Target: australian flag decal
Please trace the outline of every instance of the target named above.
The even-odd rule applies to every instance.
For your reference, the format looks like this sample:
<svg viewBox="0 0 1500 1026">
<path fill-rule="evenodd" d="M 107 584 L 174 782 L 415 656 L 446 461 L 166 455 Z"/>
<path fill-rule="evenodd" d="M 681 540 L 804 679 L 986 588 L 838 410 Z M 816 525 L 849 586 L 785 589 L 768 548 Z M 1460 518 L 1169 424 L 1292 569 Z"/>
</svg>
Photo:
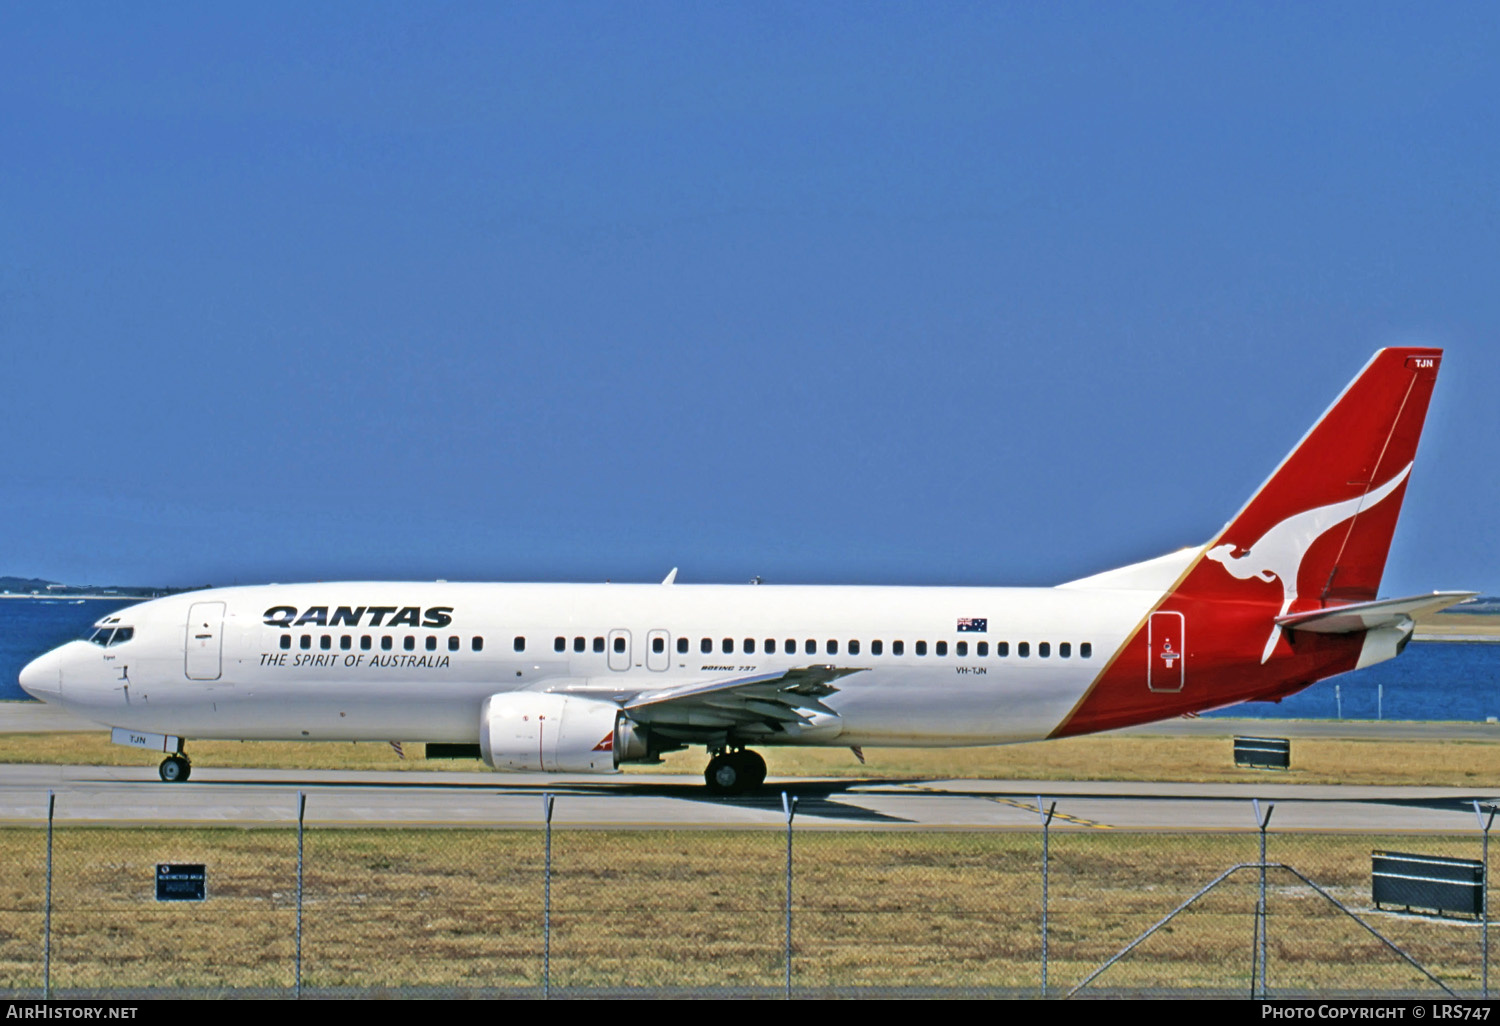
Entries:
<svg viewBox="0 0 1500 1026">
<path fill-rule="evenodd" d="M 972 632 L 985 633 L 987 630 L 987 618 L 967 617 L 957 619 L 957 632 Z"/>
</svg>

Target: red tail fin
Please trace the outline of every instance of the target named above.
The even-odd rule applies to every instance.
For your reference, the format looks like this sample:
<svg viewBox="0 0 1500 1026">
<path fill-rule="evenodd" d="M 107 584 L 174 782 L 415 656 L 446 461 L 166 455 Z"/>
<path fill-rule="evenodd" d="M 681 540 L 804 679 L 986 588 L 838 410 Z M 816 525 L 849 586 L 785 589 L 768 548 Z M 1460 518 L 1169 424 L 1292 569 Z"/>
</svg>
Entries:
<svg viewBox="0 0 1500 1026">
<path fill-rule="evenodd" d="M 1442 353 L 1434 348 L 1381 349 L 1243 508 L 1161 596 L 1052 736 L 1092 732 L 1251 699 L 1277 697 L 1357 665 L 1363 634 L 1311 634 L 1292 644 L 1275 617 L 1376 598 Z M 1159 659 L 1170 672 L 1152 675 Z"/>
<path fill-rule="evenodd" d="M 1269 584 L 1280 590 L 1281 613 L 1375 599 L 1442 354 L 1438 349 L 1401 348 L 1380 350 L 1238 514 L 1224 528 L 1180 588 L 1195 598 L 1244 599 L 1250 595 L 1265 596 Z M 1253 591 L 1242 581 L 1262 581 Z"/>
</svg>

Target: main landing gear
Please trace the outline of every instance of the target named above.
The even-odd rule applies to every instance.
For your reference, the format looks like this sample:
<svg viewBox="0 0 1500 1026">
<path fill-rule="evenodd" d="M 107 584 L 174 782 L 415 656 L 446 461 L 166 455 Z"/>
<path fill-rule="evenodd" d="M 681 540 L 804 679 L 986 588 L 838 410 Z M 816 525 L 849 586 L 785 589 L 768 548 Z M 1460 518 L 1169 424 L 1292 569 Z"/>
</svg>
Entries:
<svg viewBox="0 0 1500 1026">
<path fill-rule="evenodd" d="M 180 753 L 169 756 L 160 763 L 159 772 L 161 780 L 168 783 L 185 781 L 189 779 L 191 771 L 191 763 L 185 754 Z"/>
<path fill-rule="evenodd" d="M 741 749 L 734 751 L 721 751 L 713 756 L 705 771 L 705 781 L 709 791 L 716 795 L 730 796 L 742 794 L 760 787 L 764 782 L 767 771 L 766 763 L 760 755 L 750 750 Z"/>
</svg>

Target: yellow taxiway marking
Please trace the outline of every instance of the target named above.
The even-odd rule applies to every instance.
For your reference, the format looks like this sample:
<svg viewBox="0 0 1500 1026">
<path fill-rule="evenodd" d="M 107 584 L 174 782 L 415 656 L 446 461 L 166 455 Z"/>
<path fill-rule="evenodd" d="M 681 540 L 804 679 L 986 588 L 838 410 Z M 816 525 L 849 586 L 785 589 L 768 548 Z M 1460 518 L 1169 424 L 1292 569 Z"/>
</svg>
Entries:
<svg viewBox="0 0 1500 1026">
<path fill-rule="evenodd" d="M 1036 804 L 1001 797 L 973 796 L 985 800 L 1034 813 L 1039 816 L 1043 814 Z M 1114 829 L 1109 825 L 1058 812 L 1054 812 L 1053 818 L 1073 825 L 1102 830 Z M 919 785 L 912 790 L 936 794 L 952 795 L 952 792 L 924 785 Z"/>
</svg>

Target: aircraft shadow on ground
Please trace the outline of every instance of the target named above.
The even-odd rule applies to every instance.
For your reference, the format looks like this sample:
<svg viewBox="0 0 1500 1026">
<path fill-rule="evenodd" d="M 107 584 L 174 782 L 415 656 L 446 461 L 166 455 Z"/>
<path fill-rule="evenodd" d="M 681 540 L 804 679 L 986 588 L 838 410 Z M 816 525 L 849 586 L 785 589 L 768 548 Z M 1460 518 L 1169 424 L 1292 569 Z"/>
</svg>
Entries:
<svg viewBox="0 0 1500 1026">
<path fill-rule="evenodd" d="M 541 784 L 476 781 L 440 781 L 416 779 L 405 781 L 321 780 L 308 782 L 305 786 L 325 790 L 437 790 L 497 793 L 509 797 L 523 795 L 569 797 L 661 798 L 719 806 L 727 806 L 782 813 L 782 793 L 797 799 L 796 815 L 828 820 L 894 824 L 914 821 L 857 805 L 860 797 L 906 795 L 914 793 L 897 789 L 921 781 L 852 779 L 804 781 L 767 784 L 755 793 L 736 796 L 711 795 L 701 783 L 669 783 L 637 778 L 594 782 L 570 780 Z M 206 787 L 245 786 L 286 788 L 291 782 L 214 780 L 191 782 Z"/>
</svg>

